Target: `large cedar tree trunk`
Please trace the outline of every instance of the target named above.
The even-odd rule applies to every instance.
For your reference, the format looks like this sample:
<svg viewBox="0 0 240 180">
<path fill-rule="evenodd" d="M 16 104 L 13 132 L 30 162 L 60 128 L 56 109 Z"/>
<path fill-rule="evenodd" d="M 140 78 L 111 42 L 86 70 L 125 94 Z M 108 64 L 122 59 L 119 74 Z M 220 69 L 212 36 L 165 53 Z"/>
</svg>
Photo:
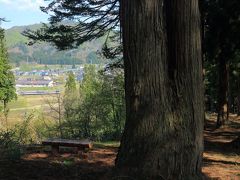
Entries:
<svg viewBox="0 0 240 180">
<path fill-rule="evenodd" d="M 116 162 L 116 168 L 120 173 L 138 179 L 195 179 L 201 178 L 201 169 L 203 146 L 203 128 L 204 114 L 202 70 L 200 23 L 200 17 L 198 4 L 198 0 L 121 0 L 121 7 L 125 68 L 127 118 L 125 128 Z"/>
</svg>

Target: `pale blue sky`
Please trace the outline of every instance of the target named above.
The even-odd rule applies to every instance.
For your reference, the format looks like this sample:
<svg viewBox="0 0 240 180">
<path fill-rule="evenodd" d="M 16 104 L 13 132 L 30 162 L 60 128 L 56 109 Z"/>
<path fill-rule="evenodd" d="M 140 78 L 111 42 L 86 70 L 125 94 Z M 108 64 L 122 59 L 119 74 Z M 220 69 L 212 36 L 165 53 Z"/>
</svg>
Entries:
<svg viewBox="0 0 240 180">
<path fill-rule="evenodd" d="M 11 22 L 2 22 L 1 27 L 5 28 L 6 29 L 10 28 L 14 26 L 28 25 L 43 22 L 47 22 L 48 16 L 48 15 L 42 12 L 38 7 L 46 5 L 46 1 L 45 3 L 44 0 L 0 0 L 0 15 L 1 19 L 2 17 Z"/>
</svg>

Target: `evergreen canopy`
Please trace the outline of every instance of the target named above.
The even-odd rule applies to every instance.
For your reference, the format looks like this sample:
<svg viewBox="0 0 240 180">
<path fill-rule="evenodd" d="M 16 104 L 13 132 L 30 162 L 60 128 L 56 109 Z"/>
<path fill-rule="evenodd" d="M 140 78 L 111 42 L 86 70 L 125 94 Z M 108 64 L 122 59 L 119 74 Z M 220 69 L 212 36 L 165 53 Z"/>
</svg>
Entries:
<svg viewBox="0 0 240 180">
<path fill-rule="evenodd" d="M 41 41 L 50 42 L 55 45 L 58 49 L 62 50 L 71 48 L 75 48 L 84 42 L 107 35 L 108 38 L 111 31 L 118 31 L 120 26 L 119 9 L 119 0 L 64 0 L 60 1 L 58 0 L 54 0 L 46 7 L 41 7 L 41 10 L 46 13 L 51 14 L 49 19 L 50 25 L 44 24 L 43 23 L 43 27 L 36 31 L 26 30 L 23 34 L 27 36 L 34 41 L 29 43 L 31 44 L 37 41 Z M 65 22 L 69 20 L 73 23 L 70 24 Z"/>
</svg>

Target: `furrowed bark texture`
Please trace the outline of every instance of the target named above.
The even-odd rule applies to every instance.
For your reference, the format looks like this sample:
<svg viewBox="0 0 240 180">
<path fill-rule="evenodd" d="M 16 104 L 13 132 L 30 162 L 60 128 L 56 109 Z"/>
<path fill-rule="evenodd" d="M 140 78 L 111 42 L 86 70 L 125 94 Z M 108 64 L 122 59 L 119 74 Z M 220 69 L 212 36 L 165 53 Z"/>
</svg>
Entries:
<svg viewBox="0 0 240 180">
<path fill-rule="evenodd" d="M 118 155 L 116 161 L 116 168 L 128 176 L 138 179 L 196 179 L 201 178 L 201 167 L 203 147 L 203 127 L 204 115 L 201 48 L 200 25 L 200 17 L 198 5 L 198 0 L 121 0 L 121 8 L 125 65 L 127 118 L 124 133 Z"/>
</svg>

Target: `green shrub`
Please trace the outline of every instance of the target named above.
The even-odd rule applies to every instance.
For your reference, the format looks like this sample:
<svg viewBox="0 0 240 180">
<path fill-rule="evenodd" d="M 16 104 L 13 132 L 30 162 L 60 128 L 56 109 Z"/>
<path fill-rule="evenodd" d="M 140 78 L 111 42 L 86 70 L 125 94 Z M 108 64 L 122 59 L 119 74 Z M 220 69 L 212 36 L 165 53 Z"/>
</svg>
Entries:
<svg viewBox="0 0 240 180">
<path fill-rule="evenodd" d="M 3 160 L 7 159 L 8 160 L 16 160 L 20 159 L 21 156 L 21 152 L 20 145 L 16 137 L 16 135 L 14 131 L 12 130 L 7 130 L 5 131 L 0 131 L 0 159 Z"/>
</svg>

